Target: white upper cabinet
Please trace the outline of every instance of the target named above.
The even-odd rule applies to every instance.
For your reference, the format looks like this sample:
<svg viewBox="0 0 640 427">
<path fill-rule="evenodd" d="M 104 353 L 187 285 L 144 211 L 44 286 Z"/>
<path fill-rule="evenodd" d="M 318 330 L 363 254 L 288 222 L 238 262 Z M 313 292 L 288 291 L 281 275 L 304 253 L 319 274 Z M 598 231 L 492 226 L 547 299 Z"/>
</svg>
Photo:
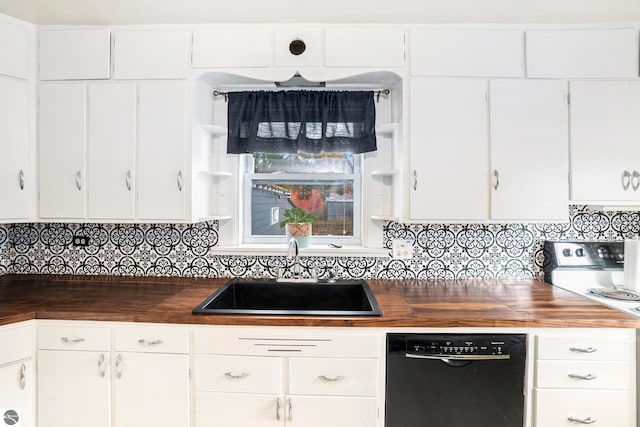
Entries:
<svg viewBox="0 0 640 427">
<path fill-rule="evenodd" d="M 640 83 L 625 81 L 572 81 L 570 85 L 571 102 L 570 111 L 572 185 L 571 183 L 571 200 L 582 202 L 640 201 L 640 126 L 637 121 L 640 116 Z"/>
<path fill-rule="evenodd" d="M 78 83 L 48 83 L 39 85 L 39 177 L 40 218 L 58 218 L 62 219 L 85 218 L 86 214 L 85 195 L 86 189 L 85 170 L 86 136 L 86 85 Z"/>
<path fill-rule="evenodd" d="M 0 220 L 9 219 L 26 219 L 30 214 L 30 195 L 34 194 L 34 188 L 35 174 L 29 169 L 29 148 L 28 144 L 29 124 L 29 107 L 28 96 L 29 92 L 27 82 L 10 78 L 0 77 L 0 201 Z"/>
<path fill-rule="evenodd" d="M 488 218 L 488 167 L 489 163 L 487 93 L 487 81 L 480 79 L 452 79 L 412 78 L 410 90 L 410 165 L 410 220 L 483 220 Z"/>
<path fill-rule="evenodd" d="M 183 220 L 186 215 L 185 211 L 187 190 L 186 151 L 187 120 L 186 99 L 186 88 L 184 82 L 147 82 L 139 84 L 138 142 L 138 217 L 142 219 L 164 220 Z"/>
<path fill-rule="evenodd" d="M 24 79 L 28 78 L 29 53 L 28 44 L 28 33 L 26 29 L 16 25 L 2 21 L 0 21 L 0 74 Z"/>
<path fill-rule="evenodd" d="M 566 85 L 563 81 L 539 80 L 496 80 L 490 82 L 490 131 L 492 188 L 491 199 L 491 218 L 497 220 L 547 220 L 568 221 L 568 123 L 566 99 Z"/>
<path fill-rule="evenodd" d="M 405 61 L 405 31 L 400 28 L 384 28 L 368 27 L 354 28 L 328 27 L 325 31 L 325 60 L 327 66 L 362 67 L 404 67 Z"/>
<path fill-rule="evenodd" d="M 255 67 L 269 67 L 273 65 L 273 38 L 271 29 L 264 27 L 235 27 L 204 29 L 194 29 L 193 34 L 193 50 L 192 59 L 194 68 L 232 68 Z"/>
<path fill-rule="evenodd" d="M 410 32 L 410 70 L 412 75 L 437 76 L 501 77 L 520 77 L 524 74 L 523 65 L 524 58 L 523 49 L 523 32 L 518 30 L 487 30 L 465 29 L 417 29 Z"/>
<path fill-rule="evenodd" d="M 69 80 L 106 79 L 110 78 L 110 50 L 111 46 L 109 29 L 89 29 L 77 30 L 43 30 L 39 32 L 39 64 L 40 80 Z"/>
<path fill-rule="evenodd" d="M 190 31 L 184 30 L 119 30 L 114 33 L 114 55 L 113 78 L 118 79 L 186 79 L 189 50 Z"/>
<path fill-rule="evenodd" d="M 135 174 L 136 106 L 136 84 L 89 84 L 88 110 L 88 213 L 90 218 L 101 219 L 122 219 L 134 217 L 135 195 Z"/>
<path fill-rule="evenodd" d="M 543 30 L 532 30 L 526 32 L 526 47 L 527 77 L 540 78 L 625 78 L 638 77 L 638 30 L 634 28 L 620 28 L 616 29 Z"/>
</svg>

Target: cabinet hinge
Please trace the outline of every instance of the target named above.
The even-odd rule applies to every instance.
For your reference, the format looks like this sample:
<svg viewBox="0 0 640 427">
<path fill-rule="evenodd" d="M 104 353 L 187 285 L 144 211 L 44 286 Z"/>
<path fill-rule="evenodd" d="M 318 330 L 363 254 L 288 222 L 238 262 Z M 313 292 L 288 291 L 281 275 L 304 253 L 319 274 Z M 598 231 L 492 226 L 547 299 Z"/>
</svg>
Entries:
<svg viewBox="0 0 640 427">
<path fill-rule="evenodd" d="M 570 171 L 568 174 L 568 182 L 570 186 L 572 182 L 572 175 Z"/>
<path fill-rule="evenodd" d="M 570 93 L 567 93 L 566 96 L 566 101 L 569 106 L 571 103 Z"/>
</svg>

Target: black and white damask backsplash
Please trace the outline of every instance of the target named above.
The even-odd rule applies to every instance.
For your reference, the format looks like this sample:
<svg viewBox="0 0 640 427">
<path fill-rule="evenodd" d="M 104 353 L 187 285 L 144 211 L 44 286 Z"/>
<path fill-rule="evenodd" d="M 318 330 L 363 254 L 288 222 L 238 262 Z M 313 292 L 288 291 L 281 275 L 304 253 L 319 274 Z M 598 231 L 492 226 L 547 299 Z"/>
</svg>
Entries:
<svg viewBox="0 0 640 427">
<path fill-rule="evenodd" d="M 0 225 L 0 274 L 84 274 L 150 276 L 241 277 L 274 277 L 287 261 L 284 256 L 238 256 L 212 255 L 209 250 L 218 243 L 218 223 L 214 222 L 193 224 L 154 224 L 150 225 L 128 224 L 22 224 Z M 413 258 L 408 260 L 394 260 L 389 257 L 302 257 L 301 262 L 308 269 L 314 267 L 322 278 L 332 269 L 339 278 L 479 278 L 521 279 L 542 277 L 542 241 L 549 239 L 578 239 L 593 240 L 624 239 L 640 233 L 640 212 L 599 212 L 584 206 L 571 206 L 569 223 L 535 224 L 432 224 L 426 225 L 391 223 L 385 227 L 385 244 L 389 249 L 393 238 L 411 239 L 414 243 Z M 86 247 L 72 246 L 73 236 L 89 236 L 90 244 Z"/>
</svg>

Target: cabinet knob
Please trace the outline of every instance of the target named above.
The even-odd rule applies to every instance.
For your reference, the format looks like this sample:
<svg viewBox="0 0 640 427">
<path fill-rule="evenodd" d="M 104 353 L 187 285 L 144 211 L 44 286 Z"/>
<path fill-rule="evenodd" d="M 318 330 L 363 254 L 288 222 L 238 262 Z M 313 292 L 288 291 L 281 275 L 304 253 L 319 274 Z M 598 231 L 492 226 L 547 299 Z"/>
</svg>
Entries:
<svg viewBox="0 0 640 427">
<path fill-rule="evenodd" d="M 101 353 L 98 359 L 98 370 L 100 377 L 105 377 L 106 372 L 105 369 L 105 358 L 104 353 Z"/>
<path fill-rule="evenodd" d="M 632 174 L 631 180 L 631 184 L 634 191 L 637 191 L 640 187 L 640 174 L 639 172 L 634 170 Z"/>
<path fill-rule="evenodd" d="M 631 174 L 628 170 L 624 170 L 622 174 L 621 180 L 621 184 L 624 191 L 628 189 L 631 182 Z"/>
<path fill-rule="evenodd" d="M 499 187 L 500 183 L 500 175 L 498 170 L 494 170 L 494 174 L 493 172 L 494 178 L 494 190 L 497 191 Z"/>
<path fill-rule="evenodd" d="M 115 364 L 116 372 L 116 378 L 120 379 L 122 376 L 122 371 L 120 370 L 120 366 L 122 362 L 122 356 L 120 353 L 116 358 Z"/>
<path fill-rule="evenodd" d="M 19 172 L 19 186 L 20 190 L 24 190 L 25 186 L 24 171 L 21 169 Z"/>
<path fill-rule="evenodd" d="M 61 342 L 62 342 L 66 344 L 76 344 L 81 343 L 85 341 L 85 339 L 81 337 L 77 338 L 75 338 L 61 337 Z"/>
<path fill-rule="evenodd" d="M 177 178 L 177 186 L 179 191 L 182 192 L 183 190 L 183 178 L 182 171 L 178 171 Z"/>
<path fill-rule="evenodd" d="M 414 184 L 413 186 L 415 192 L 417 190 L 418 182 L 418 177 L 417 170 L 415 169 L 413 171 Z"/>
<path fill-rule="evenodd" d="M 571 416 L 570 415 L 567 419 L 571 422 L 582 424 L 592 424 L 596 422 L 598 420 L 595 418 L 590 416 L 582 419 Z"/>
<path fill-rule="evenodd" d="M 82 189 L 82 174 L 80 170 L 76 172 L 75 179 L 76 186 L 78 191 L 81 191 Z"/>
<path fill-rule="evenodd" d="M 246 372 L 243 372 L 238 374 L 234 374 L 230 372 L 227 372 L 223 375 L 228 379 L 235 380 L 245 378 L 249 376 L 250 374 Z"/>
<path fill-rule="evenodd" d="M 131 191 L 132 189 L 132 173 L 130 170 L 126 172 L 125 181 L 128 191 Z"/>
<path fill-rule="evenodd" d="M 20 387 L 23 391 L 26 387 L 26 365 L 24 364 L 22 364 L 20 368 Z"/>
<path fill-rule="evenodd" d="M 324 375 L 320 375 L 318 378 L 323 381 L 328 382 L 339 382 L 345 380 L 346 377 L 340 375 L 331 377 L 331 376 Z"/>
<path fill-rule="evenodd" d="M 584 375 L 577 374 L 573 373 L 569 373 L 568 376 L 573 379 L 588 380 L 592 380 L 597 378 L 597 375 L 591 373 Z"/>
<path fill-rule="evenodd" d="M 597 351 L 597 348 L 589 347 L 585 348 L 577 347 L 571 347 L 568 349 L 572 352 L 585 353 L 592 353 Z"/>
<path fill-rule="evenodd" d="M 279 421 L 281 420 L 281 400 L 278 396 L 276 403 L 276 420 Z"/>
</svg>

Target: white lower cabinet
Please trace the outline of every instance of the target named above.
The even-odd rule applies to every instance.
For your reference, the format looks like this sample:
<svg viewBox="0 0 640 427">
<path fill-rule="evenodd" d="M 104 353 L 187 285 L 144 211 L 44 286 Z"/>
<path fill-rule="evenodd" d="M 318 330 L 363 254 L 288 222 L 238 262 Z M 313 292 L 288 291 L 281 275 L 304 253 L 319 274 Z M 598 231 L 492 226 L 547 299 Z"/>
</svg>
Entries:
<svg viewBox="0 0 640 427">
<path fill-rule="evenodd" d="M 108 427 L 152 427 L 165 425 L 188 427 L 190 423 L 188 331 L 164 327 L 111 329 L 109 325 L 90 327 L 70 323 L 39 327 L 38 335 L 38 418 L 40 427 L 73 427 L 77 426 Z M 112 346 L 111 339 L 112 333 L 115 339 Z"/>
<path fill-rule="evenodd" d="M 584 424 L 609 427 L 632 427 L 636 425 L 635 358 L 635 330 L 617 329 L 596 331 L 580 330 L 551 331 L 537 336 L 535 366 L 534 427 L 576 426 Z"/>
<path fill-rule="evenodd" d="M 17 327 L 12 326 L 0 328 L 0 416 L 3 416 L 3 425 L 14 425 L 18 427 L 35 427 L 35 398 L 34 394 L 35 376 L 32 359 L 33 352 L 32 341 L 32 327 Z"/>
<path fill-rule="evenodd" d="M 238 427 L 250 426 L 357 427 L 375 427 L 382 421 L 378 419 L 378 336 L 373 334 L 365 338 L 363 348 L 357 346 L 363 343 L 362 336 L 344 349 L 327 353 L 335 343 L 330 335 L 309 332 L 305 335 L 289 336 L 278 333 L 247 331 L 240 329 L 233 338 L 228 332 L 198 331 L 194 332 L 195 366 L 195 426 Z M 226 354 L 205 354 L 217 346 L 217 351 Z M 247 347 L 247 341 L 253 341 L 254 351 Z M 222 342 L 227 345 L 223 346 L 209 345 Z"/>
</svg>

